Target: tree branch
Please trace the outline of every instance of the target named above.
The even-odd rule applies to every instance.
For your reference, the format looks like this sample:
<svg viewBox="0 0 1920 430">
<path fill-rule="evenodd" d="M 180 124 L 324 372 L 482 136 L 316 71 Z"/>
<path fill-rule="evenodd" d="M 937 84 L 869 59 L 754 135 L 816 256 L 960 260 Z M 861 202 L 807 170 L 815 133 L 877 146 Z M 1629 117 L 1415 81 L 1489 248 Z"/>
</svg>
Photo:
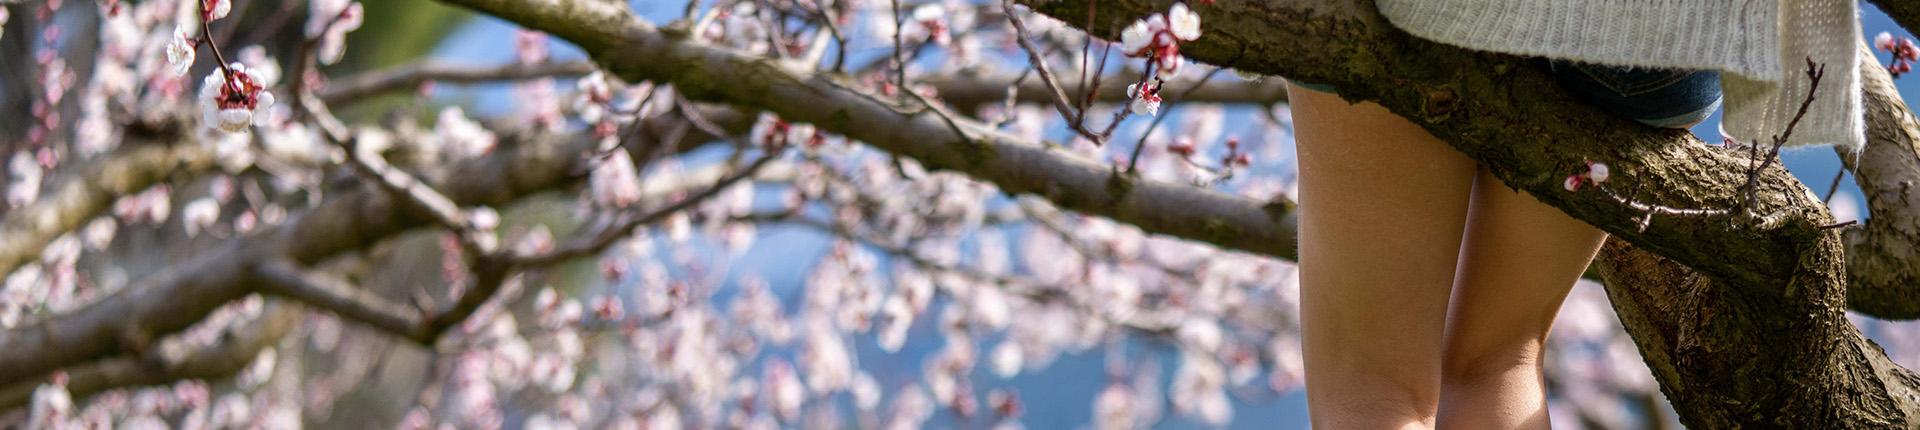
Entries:
<svg viewBox="0 0 1920 430">
<path fill-rule="evenodd" d="M 269 302 L 260 316 L 235 322 L 216 344 L 185 349 L 178 346 L 164 349 L 147 357 L 119 356 L 68 367 L 67 389 L 72 396 L 81 397 L 120 387 L 161 385 L 188 379 L 218 379 L 227 377 L 247 367 L 266 348 L 271 346 L 293 329 L 302 314 L 300 307 L 286 303 Z M 0 411 L 28 404 L 35 388 L 44 381 L 37 379 L 28 379 L 0 387 Z"/>
<path fill-rule="evenodd" d="M 30 204 L 5 213 L 4 221 L 0 221 L 0 274 L 10 272 L 15 268 L 38 257 L 47 243 L 60 235 L 78 228 L 105 211 L 120 197 L 139 192 L 174 175 L 195 175 L 213 168 L 215 159 L 210 147 L 189 142 L 179 142 L 180 137 L 169 137 L 155 141 L 137 140 L 124 143 L 121 148 L 62 178 L 52 189 Z"/>
<path fill-rule="evenodd" d="M 956 124 L 975 137 L 972 142 L 958 141 L 946 123 L 934 116 L 909 114 L 840 82 L 741 53 L 688 41 L 632 17 L 624 8 L 583 1 L 568 2 L 565 7 L 547 7 L 514 0 L 457 0 L 450 3 L 466 6 L 566 38 L 585 49 L 605 69 L 630 81 L 657 80 L 673 84 L 690 97 L 764 108 L 790 121 L 805 122 L 919 161 L 930 168 L 957 170 L 995 184 L 1007 193 L 1042 195 L 1065 209 L 1101 214 L 1154 232 L 1203 241 L 1226 247 L 1285 257 L 1294 255 L 1290 202 L 1259 203 L 1220 192 L 1183 185 L 1118 175 L 1111 167 L 1050 146 L 1011 137 L 976 122 L 955 118 Z"/>
<path fill-rule="evenodd" d="M 1845 147 L 1835 147 L 1840 159 L 1853 172 L 1866 198 L 1870 216 L 1864 226 L 1847 230 L 1845 236 L 1849 274 L 1848 304 L 1854 310 L 1881 318 L 1920 319 L 1920 187 L 1920 123 L 1900 96 L 1887 71 L 1874 60 L 1863 40 L 1859 45 L 1863 58 L 1872 63 L 1860 66 L 1868 142 L 1861 153 L 1854 153 Z"/>
</svg>

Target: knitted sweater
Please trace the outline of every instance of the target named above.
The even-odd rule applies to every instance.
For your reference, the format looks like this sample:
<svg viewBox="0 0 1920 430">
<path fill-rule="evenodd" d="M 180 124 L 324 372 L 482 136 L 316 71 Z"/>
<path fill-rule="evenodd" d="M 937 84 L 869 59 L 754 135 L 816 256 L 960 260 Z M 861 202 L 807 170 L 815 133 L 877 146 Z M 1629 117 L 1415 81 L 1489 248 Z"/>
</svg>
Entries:
<svg viewBox="0 0 1920 430">
<path fill-rule="evenodd" d="M 1807 93 L 1806 58 L 1826 68 L 1806 114 L 1791 135 L 1788 145 L 1864 144 L 1857 42 L 1860 32 L 1855 0 L 1374 0 L 1383 15 L 1396 26 L 1418 37 L 1472 49 L 1622 66 L 1721 70 L 1724 105 L 1723 132 L 1743 143 L 1757 140 L 1765 145 L 1790 122 Z"/>
</svg>

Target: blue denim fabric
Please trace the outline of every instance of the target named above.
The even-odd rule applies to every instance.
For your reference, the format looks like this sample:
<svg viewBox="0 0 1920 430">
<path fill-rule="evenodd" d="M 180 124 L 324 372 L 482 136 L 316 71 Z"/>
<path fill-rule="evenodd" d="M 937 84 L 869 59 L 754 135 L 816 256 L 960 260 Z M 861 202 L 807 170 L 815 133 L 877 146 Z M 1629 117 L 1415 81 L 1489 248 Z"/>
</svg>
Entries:
<svg viewBox="0 0 1920 430">
<path fill-rule="evenodd" d="M 1605 112 L 1655 127 L 1684 128 L 1704 120 L 1720 106 L 1722 97 L 1718 71 L 1611 67 L 1555 60 L 1549 63 L 1549 68 L 1556 80 L 1564 89 Z"/>
<path fill-rule="evenodd" d="M 1707 118 L 1720 106 L 1722 99 L 1718 71 L 1614 67 L 1555 60 L 1547 63 L 1548 71 L 1565 90 L 1605 112 L 1655 127 L 1670 128 L 1686 128 Z M 1322 92 L 1338 92 L 1335 87 L 1319 83 L 1295 82 L 1298 86 Z"/>
</svg>

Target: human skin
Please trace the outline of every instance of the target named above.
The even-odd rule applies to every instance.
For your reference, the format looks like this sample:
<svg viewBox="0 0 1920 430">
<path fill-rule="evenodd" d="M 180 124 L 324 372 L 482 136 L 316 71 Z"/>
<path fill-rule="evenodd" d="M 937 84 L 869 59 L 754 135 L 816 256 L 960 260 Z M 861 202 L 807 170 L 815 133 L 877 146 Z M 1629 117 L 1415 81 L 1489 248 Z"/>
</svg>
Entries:
<svg viewBox="0 0 1920 430">
<path fill-rule="evenodd" d="M 1525 195 L 1506 188 L 1471 160 L 1417 126 L 1373 103 L 1349 103 L 1336 95 L 1290 86 L 1301 178 L 1301 228 L 1302 336 L 1310 414 L 1317 429 L 1444 428 L 1546 428 L 1548 424 L 1540 365 L 1543 342 L 1562 299 L 1598 249 L 1605 234 Z"/>
</svg>

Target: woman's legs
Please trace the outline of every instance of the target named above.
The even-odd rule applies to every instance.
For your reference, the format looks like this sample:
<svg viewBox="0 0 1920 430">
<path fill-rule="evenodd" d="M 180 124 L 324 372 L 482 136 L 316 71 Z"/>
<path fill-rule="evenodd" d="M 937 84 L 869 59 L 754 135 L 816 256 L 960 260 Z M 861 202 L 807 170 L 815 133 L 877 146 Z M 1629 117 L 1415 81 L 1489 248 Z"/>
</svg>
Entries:
<svg viewBox="0 0 1920 430">
<path fill-rule="evenodd" d="M 1373 103 L 1350 104 L 1334 95 L 1289 85 L 1289 95 L 1295 121 L 1301 181 L 1300 256 L 1302 291 L 1302 340 L 1310 411 L 1315 429 L 1380 429 L 1432 427 L 1440 399 L 1442 338 L 1476 164 L 1415 125 Z"/>
<path fill-rule="evenodd" d="M 1604 233 L 1504 184 L 1482 168 L 1474 186 L 1446 332 L 1442 392 L 1438 422 L 1442 429 L 1549 429 L 1540 357 L 1550 326 L 1569 288 L 1581 275 L 1605 238 Z"/>
</svg>

